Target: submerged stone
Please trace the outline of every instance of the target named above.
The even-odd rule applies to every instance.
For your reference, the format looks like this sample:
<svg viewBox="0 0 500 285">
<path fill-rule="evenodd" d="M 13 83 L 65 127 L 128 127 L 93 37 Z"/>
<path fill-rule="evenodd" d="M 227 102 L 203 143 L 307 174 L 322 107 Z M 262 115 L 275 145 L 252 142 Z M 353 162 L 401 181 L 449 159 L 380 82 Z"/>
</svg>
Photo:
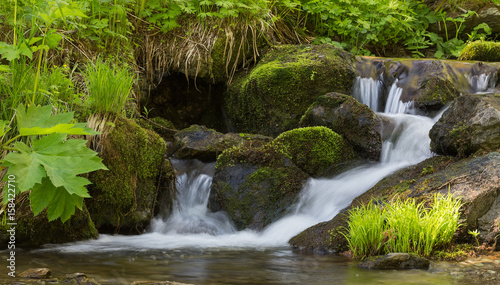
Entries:
<svg viewBox="0 0 500 285">
<path fill-rule="evenodd" d="M 369 258 L 357 264 L 358 267 L 366 269 L 382 269 L 386 270 L 403 269 L 428 269 L 430 265 L 430 261 L 429 260 L 414 254 L 404 253 L 390 253 L 383 256 L 377 256 Z"/>
<path fill-rule="evenodd" d="M 52 273 L 50 269 L 46 268 L 33 268 L 29 269 L 20 273 L 19 276 L 19 277 L 32 279 L 48 279 L 51 277 Z"/>
</svg>

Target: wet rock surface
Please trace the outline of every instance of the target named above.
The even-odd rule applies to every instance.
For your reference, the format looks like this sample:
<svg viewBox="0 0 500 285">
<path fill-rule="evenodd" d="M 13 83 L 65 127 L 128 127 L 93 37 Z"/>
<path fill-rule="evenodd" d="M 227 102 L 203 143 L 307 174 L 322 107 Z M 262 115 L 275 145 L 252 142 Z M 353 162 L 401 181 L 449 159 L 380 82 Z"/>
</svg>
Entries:
<svg viewBox="0 0 500 285">
<path fill-rule="evenodd" d="M 431 139 L 431 150 L 437 153 L 447 155 L 456 155 L 467 156 L 479 151 L 494 151 L 500 149 L 500 94 L 466 95 L 462 96 L 452 103 L 450 107 L 444 112 L 442 116 L 430 131 L 429 135 Z"/>
<path fill-rule="evenodd" d="M 383 269 L 387 270 L 402 269 L 428 269 L 430 265 L 430 260 L 426 259 L 414 254 L 402 253 L 390 253 L 383 256 L 376 256 L 366 259 L 361 262 L 357 264 L 358 267 L 366 269 Z"/>
<path fill-rule="evenodd" d="M 333 92 L 319 97 L 306 112 L 300 122 L 301 127 L 310 126 L 326 126 L 346 139 L 353 147 L 356 152 L 364 158 L 376 161 L 379 160 L 382 147 L 382 137 L 384 124 L 383 117 L 376 115 L 368 106 L 361 104 L 353 97 Z"/>
</svg>

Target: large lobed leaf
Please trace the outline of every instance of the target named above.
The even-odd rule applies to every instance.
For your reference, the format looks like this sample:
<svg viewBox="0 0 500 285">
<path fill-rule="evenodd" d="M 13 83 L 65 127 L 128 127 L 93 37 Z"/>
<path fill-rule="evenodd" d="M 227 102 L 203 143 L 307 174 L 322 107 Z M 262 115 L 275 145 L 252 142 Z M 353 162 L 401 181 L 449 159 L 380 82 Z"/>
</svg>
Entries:
<svg viewBox="0 0 500 285">
<path fill-rule="evenodd" d="M 3 160 L 2 165 L 9 167 L 7 175 L 16 175 L 16 194 L 31 190 L 30 197 L 32 211 L 36 215 L 46 208 L 49 220 L 60 218 L 63 222 L 70 218 L 75 213 L 75 207 L 81 209 L 83 204 L 83 198 L 90 197 L 85 186 L 91 182 L 79 175 L 101 169 L 107 169 L 95 152 L 86 147 L 86 141 L 81 139 L 72 139 L 66 140 L 68 134 L 97 134 L 93 130 L 80 123 L 72 124 L 68 123 L 73 119 L 73 113 L 65 113 L 51 116 L 52 106 L 37 107 L 31 106 L 26 110 L 21 104 L 16 111 L 18 128 L 21 135 L 48 135 L 32 140 L 31 146 L 19 141 L 13 145 L 17 152 L 8 153 Z M 8 196 L 4 194 L 4 204 Z M 0 126 L 6 123 L 2 121 Z"/>
</svg>

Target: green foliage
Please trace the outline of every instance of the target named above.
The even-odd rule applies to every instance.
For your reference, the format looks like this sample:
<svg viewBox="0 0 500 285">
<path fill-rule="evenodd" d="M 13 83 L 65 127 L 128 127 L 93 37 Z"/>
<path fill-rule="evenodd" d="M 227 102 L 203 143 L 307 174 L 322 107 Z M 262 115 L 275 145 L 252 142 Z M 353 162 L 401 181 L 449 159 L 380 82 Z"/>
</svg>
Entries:
<svg viewBox="0 0 500 285">
<path fill-rule="evenodd" d="M 455 232 L 459 226 L 459 210 L 462 204 L 459 200 L 454 198 L 449 194 L 445 197 L 439 194 L 434 196 L 431 208 L 426 208 L 423 202 L 418 203 L 413 199 L 402 201 L 398 199 L 382 208 L 382 205 L 377 205 L 373 202 L 355 208 L 349 211 L 348 232 L 344 234 L 355 257 L 364 258 L 368 256 L 390 252 L 399 252 L 414 253 L 425 256 L 429 256 L 438 248 L 444 247 L 450 243 Z"/>
<path fill-rule="evenodd" d="M 17 181 L 16 188 L 16 194 L 31 190 L 29 198 L 34 215 L 38 215 L 46 207 L 49 221 L 59 218 L 64 222 L 75 212 L 75 207 L 82 209 L 83 198 L 89 196 L 85 185 L 91 183 L 85 178 L 79 175 L 100 169 L 106 169 L 95 152 L 85 147 L 86 141 L 78 139 L 67 139 L 68 134 L 81 135 L 98 134 L 94 131 L 86 127 L 84 123 L 71 123 L 73 116 L 73 112 L 54 115 L 51 115 L 52 106 L 36 107 L 32 104 L 26 109 L 21 103 L 16 110 L 17 127 L 19 134 L 12 139 L 0 145 L 4 149 L 14 151 L 7 154 L 3 160 L 1 166 L 9 168 L 6 176 L 14 175 Z M 16 139 L 28 136 L 34 136 L 29 145 Z M 8 191 L 4 191 L 3 203 L 9 202 Z M 6 122 L 2 121 L 0 125 L 2 128 L 1 133 L 5 132 Z"/>
<path fill-rule="evenodd" d="M 124 113 L 125 105 L 129 99 L 129 97 L 134 81 L 134 77 L 127 67 L 120 67 L 116 66 L 113 68 L 110 63 L 99 59 L 93 64 L 87 64 L 84 74 L 87 90 L 89 96 L 86 103 L 90 106 L 91 109 L 102 114 L 109 113 L 120 114 Z"/>
<path fill-rule="evenodd" d="M 480 232 L 476 229 L 473 231 L 469 230 L 468 233 L 468 234 L 472 235 L 475 239 L 476 240 L 477 246 L 479 246 L 479 242 L 478 237 L 480 234 Z"/>
<path fill-rule="evenodd" d="M 496 62 L 500 61 L 500 43 L 498 42 L 486 41 L 480 40 L 478 41 L 470 42 L 462 51 L 459 58 L 461 60 L 475 60 L 492 62 Z"/>
</svg>

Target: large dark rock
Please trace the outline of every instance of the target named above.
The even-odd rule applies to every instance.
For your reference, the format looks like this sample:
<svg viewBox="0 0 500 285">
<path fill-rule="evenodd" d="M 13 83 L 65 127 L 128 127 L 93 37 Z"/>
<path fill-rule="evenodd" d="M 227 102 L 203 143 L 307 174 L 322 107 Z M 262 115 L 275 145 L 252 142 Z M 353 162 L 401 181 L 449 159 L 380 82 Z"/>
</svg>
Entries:
<svg viewBox="0 0 500 285">
<path fill-rule="evenodd" d="M 498 224 L 500 220 L 500 153 L 493 152 L 483 156 L 459 160 L 452 157 L 432 157 L 416 165 L 401 170 L 383 179 L 368 191 L 353 200 L 350 206 L 330 221 L 321 223 L 306 230 L 289 241 L 293 247 L 310 251 L 337 251 L 347 249 L 347 241 L 337 232 L 347 225 L 347 218 L 346 211 L 361 204 L 366 204 L 373 199 L 380 201 L 389 201 L 396 195 L 402 199 L 414 198 L 420 201 L 426 201 L 431 199 L 436 192 L 446 195 L 450 192 L 453 196 L 461 198 L 463 205 L 461 209 L 461 221 L 463 225 L 457 232 L 455 238 L 457 242 L 473 242 L 472 236 L 468 234 L 468 230 L 480 229 L 480 240 L 489 243 L 493 243 L 499 231 Z M 330 231 L 333 230 L 333 240 Z"/>
<path fill-rule="evenodd" d="M 96 226 L 100 231 L 109 232 L 132 233 L 141 233 L 150 222 L 153 216 L 159 192 L 170 190 L 158 186 L 160 173 L 163 179 L 173 180 L 173 171 L 168 160 L 164 160 L 166 145 L 163 139 L 157 134 L 152 131 L 142 128 L 133 121 L 125 118 L 118 118 L 115 124 L 115 128 L 101 141 L 102 149 L 100 155 L 103 159 L 103 163 L 108 167 L 109 171 L 97 171 L 90 174 L 89 179 L 92 183 L 89 187 L 89 193 L 93 198 L 88 200 L 89 212 Z"/>
<path fill-rule="evenodd" d="M 440 154 L 449 155 L 456 155 L 467 156 L 478 151 L 492 151 L 500 149 L 500 94 L 491 95 L 467 95 L 461 97 L 451 104 L 436 124 L 430 129 L 431 147 L 432 151 Z"/>
<path fill-rule="evenodd" d="M 371 257 L 357 264 L 358 267 L 366 269 L 383 269 L 387 270 L 404 269 L 429 269 L 430 264 L 429 260 L 414 254 L 404 253 L 390 253 L 383 256 L 379 256 Z"/>
<path fill-rule="evenodd" d="M 319 97 L 308 109 L 300 121 L 300 126 L 326 126 L 346 139 L 360 156 L 367 159 L 378 161 L 382 150 L 382 137 L 384 126 L 389 124 L 384 124 L 388 119 L 377 115 L 367 106 L 358 102 L 353 97 L 333 92 Z"/>
<path fill-rule="evenodd" d="M 307 109 L 319 96 L 332 91 L 350 94 L 354 78 L 354 59 L 353 55 L 328 45 L 298 46 L 286 46 L 277 47 L 266 54 L 258 64 L 247 74 L 240 74 L 229 87 L 225 102 L 225 107 L 229 118 L 239 131 L 275 136 L 283 132 L 297 127 L 301 117 Z"/>
<path fill-rule="evenodd" d="M 259 135 L 230 133 L 224 134 L 208 128 L 204 126 L 193 125 L 188 128 L 175 133 L 173 145 L 169 148 L 169 152 L 174 158 L 183 159 L 196 159 L 207 162 L 216 160 L 218 155 L 226 149 L 240 144 L 247 140 L 257 140 L 270 141 L 272 138 Z"/>
<path fill-rule="evenodd" d="M 282 217 L 289 211 L 289 207 L 296 201 L 304 182 L 309 176 L 292 163 L 284 154 L 275 151 L 273 147 L 261 141 L 248 141 L 241 145 L 223 152 L 218 159 L 210 196 L 209 207 L 212 211 L 223 210 L 229 214 L 238 229 L 250 228 L 259 230 Z"/>
</svg>

